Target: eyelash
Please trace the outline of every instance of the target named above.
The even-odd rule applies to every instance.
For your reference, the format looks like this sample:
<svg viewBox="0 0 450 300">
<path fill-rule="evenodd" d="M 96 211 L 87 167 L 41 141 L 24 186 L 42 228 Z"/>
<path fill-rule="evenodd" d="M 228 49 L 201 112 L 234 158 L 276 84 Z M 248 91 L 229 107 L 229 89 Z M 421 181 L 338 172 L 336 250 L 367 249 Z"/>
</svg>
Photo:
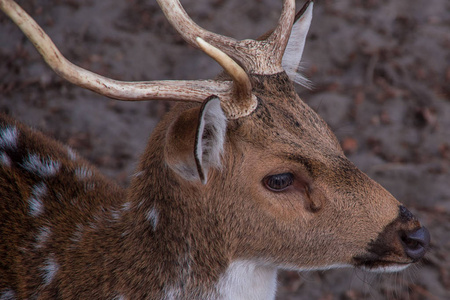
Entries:
<svg viewBox="0 0 450 300">
<path fill-rule="evenodd" d="M 279 192 L 283 191 L 293 184 L 294 180 L 294 175 L 291 173 L 282 173 L 280 174 L 270 175 L 265 177 L 263 181 L 265 186 L 270 190 L 275 192 Z"/>
</svg>

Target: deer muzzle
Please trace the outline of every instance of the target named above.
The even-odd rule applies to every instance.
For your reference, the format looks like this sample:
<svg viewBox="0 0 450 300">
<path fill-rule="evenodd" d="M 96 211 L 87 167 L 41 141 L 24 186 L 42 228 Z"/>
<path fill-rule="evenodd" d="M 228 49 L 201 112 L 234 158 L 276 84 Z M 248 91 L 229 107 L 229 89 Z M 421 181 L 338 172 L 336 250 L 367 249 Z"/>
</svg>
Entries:
<svg viewBox="0 0 450 300">
<path fill-rule="evenodd" d="M 401 205 L 399 209 L 398 217 L 388 225 L 385 228 L 379 235 L 376 240 L 370 242 L 368 246 L 366 254 L 361 255 L 354 258 L 355 265 L 371 271 L 397 271 L 406 267 L 410 264 L 415 262 L 423 258 L 430 246 L 430 236 L 429 232 L 425 227 L 421 226 L 419 222 L 410 211 Z"/>
</svg>

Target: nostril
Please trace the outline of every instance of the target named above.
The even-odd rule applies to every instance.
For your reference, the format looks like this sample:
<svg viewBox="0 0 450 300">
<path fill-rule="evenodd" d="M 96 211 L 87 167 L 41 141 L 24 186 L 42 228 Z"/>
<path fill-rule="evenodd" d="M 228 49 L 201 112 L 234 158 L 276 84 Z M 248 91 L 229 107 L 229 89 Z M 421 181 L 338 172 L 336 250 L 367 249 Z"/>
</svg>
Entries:
<svg viewBox="0 0 450 300">
<path fill-rule="evenodd" d="M 406 254 L 413 260 L 417 260 L 421 258 L 425 255 L 426 251 L 429 246 L 430 242 L 430 235 L 428 231 L 425 227 L 422 227 L 417 230 L 412 232 L 402 232 L 401 237 Z"/>
</svg>

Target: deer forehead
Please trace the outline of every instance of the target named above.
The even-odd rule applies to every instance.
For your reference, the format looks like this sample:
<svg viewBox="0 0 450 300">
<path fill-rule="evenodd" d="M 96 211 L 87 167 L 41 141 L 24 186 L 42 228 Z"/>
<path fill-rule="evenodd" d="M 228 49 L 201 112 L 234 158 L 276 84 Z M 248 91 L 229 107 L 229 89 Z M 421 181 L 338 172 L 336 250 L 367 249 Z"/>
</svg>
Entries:
<svg viewBox="0 0 450 300">
<path fill-rule="evenodd" d="M 252 148 L 258 148 L 264 152 L 286 160 L 291 160 L 289 156 L 302 157 L 306 160 L 311 159 L 328 164 L 334 163 L 330 158 L 343 156 L 343 152 L 337 139 L 323 119 L 299 98 L 295 91 L 293 84 L 284 72 L 268 76 L 252 76 L 254 92 L 258 99 L 258 106 L 252 114 L 229 123 L 229 131 L 233 138 L 240 142 L 244 142 Z"/>
</svg>

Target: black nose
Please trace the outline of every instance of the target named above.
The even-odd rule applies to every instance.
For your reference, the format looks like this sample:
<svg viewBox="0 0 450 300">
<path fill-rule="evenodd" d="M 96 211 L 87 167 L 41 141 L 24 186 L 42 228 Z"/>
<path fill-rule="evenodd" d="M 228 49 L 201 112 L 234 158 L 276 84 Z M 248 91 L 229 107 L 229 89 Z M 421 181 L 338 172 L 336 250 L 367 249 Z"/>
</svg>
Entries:
<svg viewBox="0 0 450 300">
<path fill-rule="evenodd" d="M 429 231 L 424 227 L 420 227 L 418 230 L 410 232 L 402 232 L 402 240 L 405 252 L 410 258 L 416 261 L 422 258 L 425 254 L 429 246 L 430 242 L 430 236 Z"/>
</svg>

